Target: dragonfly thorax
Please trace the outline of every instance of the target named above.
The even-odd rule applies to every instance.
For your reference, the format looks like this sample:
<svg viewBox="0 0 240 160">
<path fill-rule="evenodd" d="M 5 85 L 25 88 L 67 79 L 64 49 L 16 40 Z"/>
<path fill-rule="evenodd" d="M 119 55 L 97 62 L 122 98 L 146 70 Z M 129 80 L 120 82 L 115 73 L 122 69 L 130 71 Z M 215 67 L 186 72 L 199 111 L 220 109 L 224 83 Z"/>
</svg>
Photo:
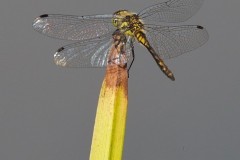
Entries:
<svg viewBox="0 0 240 160">
<path fill-rule="evenodd" d="M 143 24 L 138 15 L 129 11 L 125 10 L 120 10 L 116 12 L 115 11 L 112 22 L 115 27 L 116 27 L 123 33 L 130 36 L 134 36 L 136 31 L 143 31 Z"/>
</svg>

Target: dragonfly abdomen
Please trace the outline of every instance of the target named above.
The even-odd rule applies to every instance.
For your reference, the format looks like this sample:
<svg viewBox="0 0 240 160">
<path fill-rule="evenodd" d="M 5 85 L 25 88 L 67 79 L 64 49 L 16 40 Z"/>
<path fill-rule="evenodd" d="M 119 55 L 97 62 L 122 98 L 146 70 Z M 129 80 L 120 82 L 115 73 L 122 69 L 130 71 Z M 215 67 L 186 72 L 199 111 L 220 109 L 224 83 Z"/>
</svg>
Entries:
<svg viewBox="0 0 240 160">
<path fill-rule="evenodd" d="M 169 78 L 174 81 L 175 79 L 175 78 L 172 72 L 167 66 L 164 62 L 160 57 L 157 53 L 156 55 L 156 53 L 152 47 L 150 45 L 150 48 L 147 48 L 148 50 L 151 54 L 158 65 L 159 67 L 165 75 Z"/>
<path fill-rule="evenodd" d="M 165 75 L 169 78 L 174 81 L 175 79 L 173 74 L 170 69 L 169 70 L 167 66 L 164 62 L 151 46 L 146 37 L 145 33 L 141 31 L 137 31 L 136 33 L 135 31 L 135 36 L 138 41 L 139 42 L 145 46 L 151 54 L 158 65 L 159 67 Z"/>
<path fill-rule="evenodd" d="M 145 33 L 144 35 L 143 31 L 136 31 L 135 34 L 135 36 L 138 41 L 139 42 L 145 46 L 146 48 L 150 47 L 150 45 L 147 39 Z"/>
</svg>

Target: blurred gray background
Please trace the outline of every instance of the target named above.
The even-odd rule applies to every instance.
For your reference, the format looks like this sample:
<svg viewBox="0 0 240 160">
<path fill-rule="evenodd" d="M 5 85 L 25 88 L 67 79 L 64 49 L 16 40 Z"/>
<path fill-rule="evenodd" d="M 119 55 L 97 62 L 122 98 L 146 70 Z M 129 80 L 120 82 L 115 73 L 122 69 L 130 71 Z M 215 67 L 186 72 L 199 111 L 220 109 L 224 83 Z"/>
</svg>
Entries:
<svg viewBox="0 0 240 160">
<path fill-rule="evenodd" d="M 175 75 L 176 81 L 172 82 L 163 75 L 146 49 L 137 44 L 135 48 L 136 59 L 130 72 L 129 85 L 129 96 L 128 115 L 123 160 L 157 160 L 240 160 L 240 62 L 240 17 L 240 0 L 206 0 L 199 12 L 184 24 L 198 24 L 206 27 L 210 35 L 208 43 L 196 50 L 166 62 Z M 42 35 L 34 31 L 31 25 L 34 18 L 42 14 L 47 13 L 78 15 L 105 14 L 121 9 L 128 9 L 137 12 L 146 7 L 164 0 L 131 0 L 127 1 L 107 0 L 43 0 L 39 1 L 29 0 L 1 0 L 0 5 L 0 89 L 0 160 L 87 160 L 89 156 L 94 121 L 99 92 L 105 71 L 101 69 L 69 69 L 57 67 L 53 61 L 53 55 L 58 48 L 71 42 L 54 39 Z"/>
</svg>

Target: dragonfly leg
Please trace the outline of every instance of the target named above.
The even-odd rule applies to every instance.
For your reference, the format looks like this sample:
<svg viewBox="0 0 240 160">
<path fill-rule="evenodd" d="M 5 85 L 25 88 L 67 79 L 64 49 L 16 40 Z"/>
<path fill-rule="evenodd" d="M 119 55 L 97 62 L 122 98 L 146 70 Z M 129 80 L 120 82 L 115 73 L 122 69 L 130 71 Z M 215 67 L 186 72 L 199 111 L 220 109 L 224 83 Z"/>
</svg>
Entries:
<svg viewBox="0 0 240 160">
<path fill-rule="evenodd" d="M 133 63 L 135 59 L 134 46 L 132 44 L 131 49 L 132 47 L 132 53 L 131 51 L 133 59 L 132 60 L 128 68 L 128 79 L 129 77 L 129 72 Z"/>
</svg>

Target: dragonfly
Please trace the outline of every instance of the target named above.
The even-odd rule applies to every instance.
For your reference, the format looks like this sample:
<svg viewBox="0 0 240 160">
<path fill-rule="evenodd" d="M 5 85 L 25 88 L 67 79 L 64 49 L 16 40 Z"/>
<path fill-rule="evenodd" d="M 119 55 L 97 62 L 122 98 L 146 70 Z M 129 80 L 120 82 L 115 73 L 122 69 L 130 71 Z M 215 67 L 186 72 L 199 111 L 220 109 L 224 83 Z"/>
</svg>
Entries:
<svg viewBox="0 0 240 160">
<path fill-rule="evenodd" d="M 175 78 L 172 72 L 165 63 L 164 60 L 173 58 L 196 49 L 206 43 L 209 37 L 207 30 L 203 26 L 197 25 L 174 25 L 174 23 L 184 22 L 193 16 L 200 8 L 204 0 L 170 0 L 158 3 L 144 9 L 137 13 L 126 10 L 119 10 L 112 14 L 81 16 L 54 14 L 44 14 L 36 18 L 33 23 L 33 28 L 39 32 L 53 38 L 75 41 L 74 43 L 59 48 L 54 55 L 54 62 L 58 65 L 63 67 L 100 68 L 105 67 L 114 60 L 109 59 L 109 51 L 113 43 L 113 37 L 117 32 L 120 33 L 127 39 L 125 44 L 127 47 L 126 61 L 129 62 L 132 58 L 131 66 L 135 56 L 134 53 L 134 43 L 137 41 L 148 50 L 159 67 L 167 77 L 174 81 Z M 162 25 L 162 23 L 167 24 L 169 25 Z"/>
</svg>

